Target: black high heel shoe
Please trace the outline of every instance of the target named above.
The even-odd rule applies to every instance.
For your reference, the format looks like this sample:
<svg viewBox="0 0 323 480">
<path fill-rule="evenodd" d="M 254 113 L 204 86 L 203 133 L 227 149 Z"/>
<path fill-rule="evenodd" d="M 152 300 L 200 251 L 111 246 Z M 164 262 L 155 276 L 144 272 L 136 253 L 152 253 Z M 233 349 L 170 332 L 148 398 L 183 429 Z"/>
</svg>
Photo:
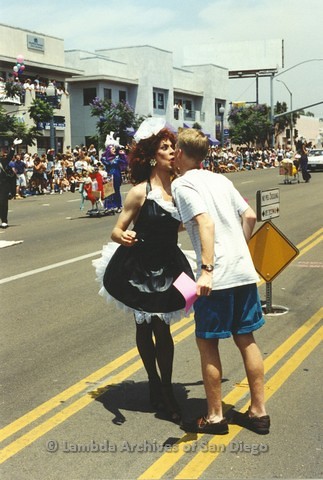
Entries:
<svg viewBox="0 0 323 480">
<path fill-rule="evenodd" d="M 181 416 L 181 411 L 179 406 L 175 398 L 173 391 L 172 385 L 170 384 L 162 384 L 161 388 L 163 401 L 164 403 L 165 410 L 168 415 L 169 416 L 171 421 L 175 423 L 180 424 L 182 419 Z"/>
<path fill-rule="evenodd" d="M 162 410 L 164 407 L 162 391 L 161 381 L 159 377 L 155 377 L 157 378 L 151 378 L 147 381 L 149 381 L 149 391 L 150 403 L 154 410 L 159 411 L 157 410 Z"/>
</svg>

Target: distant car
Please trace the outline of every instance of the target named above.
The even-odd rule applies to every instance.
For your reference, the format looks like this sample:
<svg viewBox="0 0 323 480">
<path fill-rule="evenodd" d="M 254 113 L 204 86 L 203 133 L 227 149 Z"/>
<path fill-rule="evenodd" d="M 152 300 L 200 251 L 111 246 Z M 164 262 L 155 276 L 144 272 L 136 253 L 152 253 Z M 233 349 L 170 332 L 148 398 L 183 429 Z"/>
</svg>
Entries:
<svg viewBox="0 0 323 480">
<path fill-rule="evenodd" d="M 319 169 L 323 170 L 323 149 L 313 149 L 309 151 L 308 156 L 308 170 L 314 171 L 315 170 L 319 170 Z"/>
</svg>

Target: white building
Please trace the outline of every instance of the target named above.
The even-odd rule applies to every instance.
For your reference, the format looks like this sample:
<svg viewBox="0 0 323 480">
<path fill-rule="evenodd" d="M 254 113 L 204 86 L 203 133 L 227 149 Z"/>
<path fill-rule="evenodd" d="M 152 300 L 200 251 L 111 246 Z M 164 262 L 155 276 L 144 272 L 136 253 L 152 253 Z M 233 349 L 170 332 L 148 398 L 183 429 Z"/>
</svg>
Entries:
<svg viewBox="0 0 323 480">
<path fill-rule="evenodd" d="M 37 83 L 47 85 L 51 81 L 55 81 L 57 86 L 63 86 L 66 90 L 66 78 L 72 75 L 82 74 L 82 72 L 66 67 L 64 53 L 64 40 L 54 37 L 15 27 L 0 24 L 0 76 L 5 81 L 13 78 L 13 69 L 16 65 L 18 56 L 23 56 L 25 68 L 22 75 L 19 75 L 20 82 L 24 83 L 27 78 L 31 80 L 32 89 L 25 90 L 25 94 L 21 101 L 19 98 L 8 99 L 1 94 L 0 103 L 8 113 L 17 116 L 20 120 L 30 126 L 34 125 L 27 112 L 34 98 L 39 94 L 34 87 Z M 61 150 L 67 145 L 71 144 L 70 126 L 71 122 L 69 97 L 65 94 L 61 96 L 60 108 L 55 109 L 54 116 L 56 147 L 57 151 Z M 50 131 L 49 124 L 39 126 L 43 135 L 38 141 L 37 145 L 28 149 L 32 152 L 36 150 L 40 153 L 47 150 L 50 145 Z M 0 137 L 0 150 L 7 147 L 8 139 Z"/>
<path fill-rule="evenodd" d="M 215 138 L 220 122 L 219 107 L 226 104 L 228 88 L 228 70 L 215 65 L 200 65 L 174 68 L 172 52 L 148 46 L 98 50 L 94 52 L 78 50 L 64 52 L 64 40 L 23 29 L 0 24 L 0 76 L 6 80 L 13 75 L 18 55 L 24 56 L 25 70 L 19 77 L 23 83 L 28 77 L 33 84 L 36 79 L 48 86 L 49 80 L 55 80 L 56 84 L 64 86 L 69 95 L 63 95 L 60 110 L 55 110 L 54 116 L 57 152 L 69 145 L 86 144 L 96 136 L 96 119 L 91 117 L 89 104 L 96 96 L 102 99 L 109 98 L 116 102 L 123 100 L 127 101 L 138 115 L 161 116 L 176 129 L 185 125 L 192 126 L 196 122 L 201 126 L 204 132 Z M 0 102 L 8 112 L 16 115 L 28 124 L 33 124 L 26 113 L 37 92 L 32 90 L 26 92 L 23 104 L 13 103 L 1 97 Z M 33 150 L 43 151 L 50 146 L 49 125 L 45 125 L 43 136 Z M 174 109 L 174 104 L 180 104 L 181 109 Z M 7 139 L 2 139 L 3 147 Z"/>
<path fill-rule="evenodd" d="M 98 50 L 91 52 L 75 50 L 65 52 L 66 64 L 75 69 L 82 70 L 84 75 L 67 78 L 70 93 L 72 117 L 72 144 L 86 143 L 97 134 L 95 127 L 97 119 L 90 116 L 90 108 L 89 103 L 96 97 L 103 99 L 110 99 L 114 102 L 127 101 L 134 109 L 138 115 L 162 117 L 176 129 L 185 125 L 192 126 L 196 121 L 204 131 L 214 138 L 216 133 L 216 122 L 220 121 L 218 110 L 221 105 L 226 103 L 228 82 L 228 70 L 214 65 L 203 65 L 181 68 L 173 68 L 173 53 L 147 45 L 134 47 Z M 174 109 L 174 105 L 179 105 L 183 108 Z"/>
<path fill-rule="evenodd" d="M 314 147 L 314 145 L 318 148 L 322 148 L 323 144 L 323 121 L 315 117 L 301 115 L 297 122 L 298 138 L 304 138 L 307 142 L 311 142 Z"/>
</svg>

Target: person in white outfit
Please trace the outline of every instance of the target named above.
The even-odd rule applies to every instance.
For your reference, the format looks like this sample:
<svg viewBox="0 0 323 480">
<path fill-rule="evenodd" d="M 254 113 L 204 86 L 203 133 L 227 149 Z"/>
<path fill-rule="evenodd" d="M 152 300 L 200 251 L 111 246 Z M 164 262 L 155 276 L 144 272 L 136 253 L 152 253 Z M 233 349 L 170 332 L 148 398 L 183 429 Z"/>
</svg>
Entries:
<svg viewBox="0 0 323 480">
<path fill-rule="evenodd" d="M 247 244 L 251 236 L 256 220 L 255 213 L 235 188 L 232 182 L 223 175 L 201 169 L 200 165 L 208 150 L 208 139 L 201 131 L 193 129 L 184 129 L 178 136 L 175 153 L 175 163 L 180 175 L 172 184 L 172 194 L 182 221 L 191 239 L 197 258 L 197 299 L 194 305 L 197 344 L 200 352 L 203 379 L 207 399 L 208 411 L 206 415 L 186 424 L 185 430 L 193 432 L 217 434 L 228 434 L 228 424 L 222 409 L 221 383 L 222 369 L 218 346 L 219 340 L 232 336 L 241 353 L 250 387 L 251 403 L 249 409 L 243 416 L 244 426 L 260 434 L 269 433 L 270 420 L 265 410 L 264 393 L 264 370 L 262 356 L 252 333 L 264 324 L 264 320 L 256 283 L 258 279 Z"/>
</svg>

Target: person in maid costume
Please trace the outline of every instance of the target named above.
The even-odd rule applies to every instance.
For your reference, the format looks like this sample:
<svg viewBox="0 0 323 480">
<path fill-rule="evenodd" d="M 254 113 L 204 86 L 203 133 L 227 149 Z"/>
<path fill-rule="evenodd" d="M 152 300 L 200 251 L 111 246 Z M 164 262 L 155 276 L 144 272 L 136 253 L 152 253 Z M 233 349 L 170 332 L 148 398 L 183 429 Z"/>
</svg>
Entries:
<svg viewBox="0 0 323 480">
<path fill-rule="evenodd" d="M 178 212 L 172 201 L 171 192 L 171 180 L 174 173 L 174 159 L 175 135 L 167 128 L 164 119 L 148 118 L 141 124 L 134 137 L 135 142 L 129 153 L 130 178 L 133 186 L 126 197 L 123 209 L 111 234 L 112 241 L 103 247 L 101 258 L 94 260 L 93 264 L 96 269 L 97 279 L 101 286 L 99 293 L 108 300 L 115 300 L 118 306 L 134 313 L 136 324 L 136 344 L 148 376 L 150 403 L 155 410 L 163 410 L 171 421 L 177 423 L 181 421 L 180 409 L 173 392 L 172 383 L 172 374 L 174 351 L 174 345 L 170 330 L 170 321 L 181 319 L 190 313 L 184 310 L 185 299 L 173 284 L 183 271 L 194 281 L 194 275 L 186 257 L 177 245 L 180 222 Z"/>
</svg>

